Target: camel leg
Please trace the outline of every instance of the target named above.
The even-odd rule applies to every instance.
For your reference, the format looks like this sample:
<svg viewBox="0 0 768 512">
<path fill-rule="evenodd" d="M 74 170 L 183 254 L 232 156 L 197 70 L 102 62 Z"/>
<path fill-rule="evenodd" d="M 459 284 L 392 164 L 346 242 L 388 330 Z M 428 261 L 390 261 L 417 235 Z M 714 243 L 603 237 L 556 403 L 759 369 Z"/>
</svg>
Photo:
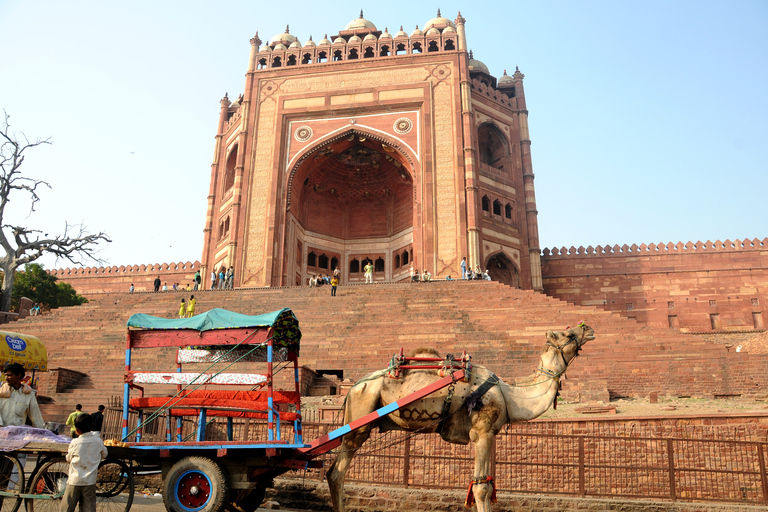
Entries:
<svg viewBox="0 0 768 512">
<path fill-rule="evenodd" d="M 494 434 L 489 425 L 478 423 L 470 431 L 470 439 L 472 440 L 475 450 L 475 466 L 473 478 L 484 478 L 492 474 L 491 461 L 491 453 Z M 492 486 L 488 483 L 474 484 L 473 489 L 477 512 L 491 512 L 491 504 Z"/>
</svg>

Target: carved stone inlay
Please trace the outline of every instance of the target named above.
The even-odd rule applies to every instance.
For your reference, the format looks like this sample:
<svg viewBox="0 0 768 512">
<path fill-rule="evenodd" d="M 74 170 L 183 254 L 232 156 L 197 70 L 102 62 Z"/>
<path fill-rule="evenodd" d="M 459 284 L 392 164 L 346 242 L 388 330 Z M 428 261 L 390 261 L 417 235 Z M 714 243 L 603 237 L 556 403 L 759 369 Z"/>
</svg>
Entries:
<svg viewBox="0 0 768 512">
<path fill-rule="evenodd" d="M 308 126 L 302 126 L 297 128 L 294 134 L 295 139 L 300 142 L 305 142 L 311 138 L 313 134 L 312 129 Z"/>
<path fill-rule="evenodd" d="M 411 120 L 407 118 L 399 118 L 394 123 L 393 127 L 396 132 L 400 134 L 404 134 L 410 132 L 413 126 L 413 124 Z"/>
</svg>

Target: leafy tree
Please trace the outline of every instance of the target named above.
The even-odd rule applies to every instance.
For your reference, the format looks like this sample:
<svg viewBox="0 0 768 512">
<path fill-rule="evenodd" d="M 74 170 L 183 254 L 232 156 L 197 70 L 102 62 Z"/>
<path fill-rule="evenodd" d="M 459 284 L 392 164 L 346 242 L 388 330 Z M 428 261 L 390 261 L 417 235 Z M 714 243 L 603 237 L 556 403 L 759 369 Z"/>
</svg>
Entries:
<svg viewBox="0 0 768 512">
<path fill-rule="evenodd" d="M 21 297 L 26 297 L 44 307 L 52 308 L 77 305 L 88 302 L 86 298 L 80 295 L 67 283 L 58 282 L 56 277 L 47 273 L 40 264 L 27 264 L 23 272 L 16 272 L 12 303 L 13 308 L 17 308 Z"/>
<path fill-rule="evenodd" d="M 17 269 L 21 266 L 35 261 L 45 254 L 54 254 L 57 258 L 63 258 L 75 265 L 83 265 L 84 261 L 90 259 L 102 263 L 95 255 L 98 243 L 102 241 L 111 242 L 107 234 L 100 232 L 96 234 L 87 234 L 84 226 L 66 223 L 62 234 L 50 237 L 39 230 L 12 224 L 5 218 L 6 208 L 12 194 L 16 197 L 21 193 L 27 193 L 31 202 L 30 213 L 34 212 L 35 204 L 39 201 L 38 188 L 51 188 L 47 182 L 27 177 L 21 175 L 20 168 L 28 150 L 43 145 L 51 144 L 50 138 L 31 142 L 25 136 L 11 131 L 9 121 L 10 116 L 4 112 L 5 117 L 0 130 L 0 197 L 0 247 L 5 253 L 0 258 L 0 268 L 3 272 L 2 291 L 0 298 L 0 310 L 8 311 L 11 305 Z"/>
</svg>

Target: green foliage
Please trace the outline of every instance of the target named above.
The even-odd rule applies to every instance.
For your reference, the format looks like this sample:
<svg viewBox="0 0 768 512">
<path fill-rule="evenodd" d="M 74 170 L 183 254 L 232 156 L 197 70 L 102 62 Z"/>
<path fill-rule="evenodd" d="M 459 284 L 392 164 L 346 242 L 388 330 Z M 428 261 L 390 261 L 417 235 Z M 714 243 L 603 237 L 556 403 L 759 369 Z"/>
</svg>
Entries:
<svg viewBox="0 0 768 512">
<path fill-rule="evenodd" d="M 26 297 L 34 302 L 39 303 L 42 308 L 49 309 L 65 306 L 79 305 L 88 302 L 86 298 L 77 294 L 70 284 L 57 282 L 57 278 L 46 272 L 40 264 L 26 264 L 23 272 L 17 272 L 15 276 L 12 300 L 12 307 L 17 308 L 21 297 Z"/>
</svg>

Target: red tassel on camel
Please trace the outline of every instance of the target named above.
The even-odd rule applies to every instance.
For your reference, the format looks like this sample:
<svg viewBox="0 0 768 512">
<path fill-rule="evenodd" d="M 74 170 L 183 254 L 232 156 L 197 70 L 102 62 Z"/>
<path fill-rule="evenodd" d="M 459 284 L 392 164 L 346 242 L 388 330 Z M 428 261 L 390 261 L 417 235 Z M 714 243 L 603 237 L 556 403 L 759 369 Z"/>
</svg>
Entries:
<svg viewBox="0 0 768 512">
<path fill-rule="evenodd" d="M 467 496 L 464 504 L 466 508 L 471 508 L 475 503 L 475 499 L 473 491 L 473 486 L 477 484 L 483 484 L 487 483 L 491 485 L 492 489 L 491 498 L 491 503 L 497 503 L 497 498 L 495 484 L 494 480 L 492 476 L 484 476 L 486 477 L 481 477 L 471 480 L 469 487 Z"/>
</svg>

